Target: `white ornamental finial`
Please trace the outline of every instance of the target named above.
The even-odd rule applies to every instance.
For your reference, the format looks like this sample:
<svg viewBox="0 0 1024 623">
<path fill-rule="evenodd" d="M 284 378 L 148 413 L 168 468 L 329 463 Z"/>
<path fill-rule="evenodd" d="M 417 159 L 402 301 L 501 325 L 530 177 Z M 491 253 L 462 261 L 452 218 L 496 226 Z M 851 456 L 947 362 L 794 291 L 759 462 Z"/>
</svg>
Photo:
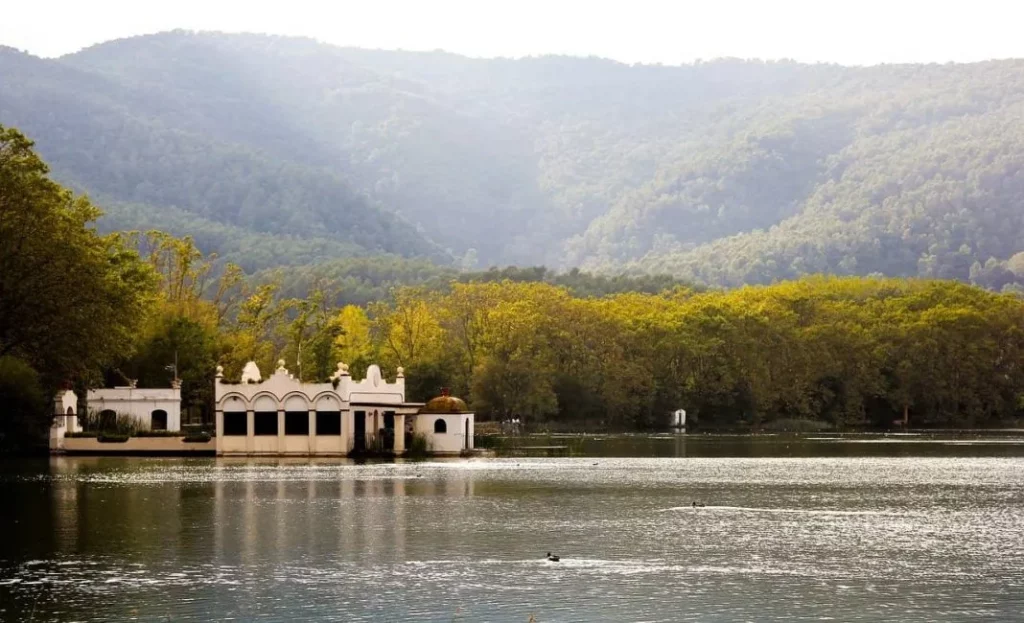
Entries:
<svg viewBox="0 0 1024 623">
<path fill-rule="evenodd" d="M 331 376 L 331 380 L 338 379 L 343 376 L 348 376 L 348 365 L 342 362 L 338 362 L 337 367 L 335 373 Z"/>
<path fill-rule="evenodd" d="M 277 362 L 278 370 L 285 370 L 285 360 L 280 358 Z"/>
<path fill-rule="evenodd" d="M 400 366 L 398 367 L 397 368 L 397 378 L 404 378 L 404 367 Z"/>
</svg>

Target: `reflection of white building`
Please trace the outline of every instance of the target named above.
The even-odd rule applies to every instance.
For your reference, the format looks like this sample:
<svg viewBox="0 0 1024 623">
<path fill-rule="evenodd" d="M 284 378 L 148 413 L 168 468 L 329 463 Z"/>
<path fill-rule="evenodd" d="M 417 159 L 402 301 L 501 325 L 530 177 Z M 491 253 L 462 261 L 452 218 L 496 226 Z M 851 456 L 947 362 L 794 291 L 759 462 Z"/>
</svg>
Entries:
<svg viewBox="0 0 1024 623">
<path fill-rule="evenodd" d="M 337 372 L 326 383 L 302 383 L 289 374 L 282 361 L 275 372 L 264 381 L 254 362 L 246 364 L 240 384 L 226 382 L 219 368 L 215 385 L 217 446 L 217 455 L 344 455 L 368 452 L 404 454 L 412 434 L 422 434 L 426 439 L 428 448 L 435 452 L 459 452 L 465 448 L 472 448 L 472 415 L 466 411 L 464 402 L 460 411 L 448 413 L 421 413 L 422 403 L 405 402 L 405 375 L 400 367 L 394 382 L 386 382 L 377 364 L 368 367 L 366 378 L 360 381 L 353 380 L 344 364 L 339 364 Z M 470 441 L 464 441 L 468 432 Z"/>
<path fill-rule="evenodd" d="M 135 419 L 143 430 L 180 432 L 181 384 L 176 381 L 171 388 L 138 388 L 134 386 L 89 390 L 87 394 L 87 407 L 90 417 L 111 422 L 118 416 L 127 415 Z"/>
</svg>

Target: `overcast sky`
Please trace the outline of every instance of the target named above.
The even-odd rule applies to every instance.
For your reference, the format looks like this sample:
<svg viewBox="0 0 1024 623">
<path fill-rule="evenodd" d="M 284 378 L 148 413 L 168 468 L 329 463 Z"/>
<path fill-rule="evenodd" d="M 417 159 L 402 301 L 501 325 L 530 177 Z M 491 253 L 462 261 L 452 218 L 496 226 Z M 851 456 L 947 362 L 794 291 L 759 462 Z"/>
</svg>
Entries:
<svg viewBox="0 0 1024 623">
<path fill-rule="evenodd" d="M 339 45 L 410 50 L 441 49 L 479 57 L 536 55 L 549 53 L 604 56 L 626 62 L 677 64 L 726 56 L 858 64 L 965 61 L 1024 56 L 1024 38 L 1021 34 L 1024 0 L 675 0 L 358 0 L 315 1 L 309 0 L 33 0 L 7 3 L 0 19 L 0 43 L 44 56 L 57 56 L 106 40 L 173 29 L 241 31 L 307 36 Z"/>
</svg>

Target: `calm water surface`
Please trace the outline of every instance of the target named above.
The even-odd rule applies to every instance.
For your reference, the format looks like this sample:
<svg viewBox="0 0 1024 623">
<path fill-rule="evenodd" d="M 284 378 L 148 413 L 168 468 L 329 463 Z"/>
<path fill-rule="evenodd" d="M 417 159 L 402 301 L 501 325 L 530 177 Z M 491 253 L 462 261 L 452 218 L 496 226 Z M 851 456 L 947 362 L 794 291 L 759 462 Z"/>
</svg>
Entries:
<svg viewBox="0 0 1024 623">
<path fill-rule="evenodd" d="M 1020 620 L 1024 611 L 1024 440 L 1010 437 L 987 439 L 810 438 L 769 440 L 687 439 L 611 438 L 603 451 L 591 441 L 585 453 L 620 455 L 631 445 L 659 458 L 612 456 L 528 457 L 357 465 L 348 461 L 75 458 L 3 463 L 0 469 L 0 619 L 13 621 L 404 620 L 449 621 L 553 621 L 864 620 L 919 621 Z M 548 549 L 563 555 L 560 564 L 542 560 Z"/>
</svg>

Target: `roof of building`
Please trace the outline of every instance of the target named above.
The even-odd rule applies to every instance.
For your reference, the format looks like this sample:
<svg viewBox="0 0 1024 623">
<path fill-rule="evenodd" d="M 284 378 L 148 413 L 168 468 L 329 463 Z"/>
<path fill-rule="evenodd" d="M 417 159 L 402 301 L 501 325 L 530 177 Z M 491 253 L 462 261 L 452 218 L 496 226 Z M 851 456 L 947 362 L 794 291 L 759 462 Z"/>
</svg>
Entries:
<svg viewBox="0 0 1024 623">
<path fill-rule="evenodd" d="M 447 390 L 443 390 L 442 395 L 429 400 L 420 411 L 421 414 L 449 414 L 468 413 L 469 411 L 466 402 L 459 398 L 449 395 Z"/>
</svg>

